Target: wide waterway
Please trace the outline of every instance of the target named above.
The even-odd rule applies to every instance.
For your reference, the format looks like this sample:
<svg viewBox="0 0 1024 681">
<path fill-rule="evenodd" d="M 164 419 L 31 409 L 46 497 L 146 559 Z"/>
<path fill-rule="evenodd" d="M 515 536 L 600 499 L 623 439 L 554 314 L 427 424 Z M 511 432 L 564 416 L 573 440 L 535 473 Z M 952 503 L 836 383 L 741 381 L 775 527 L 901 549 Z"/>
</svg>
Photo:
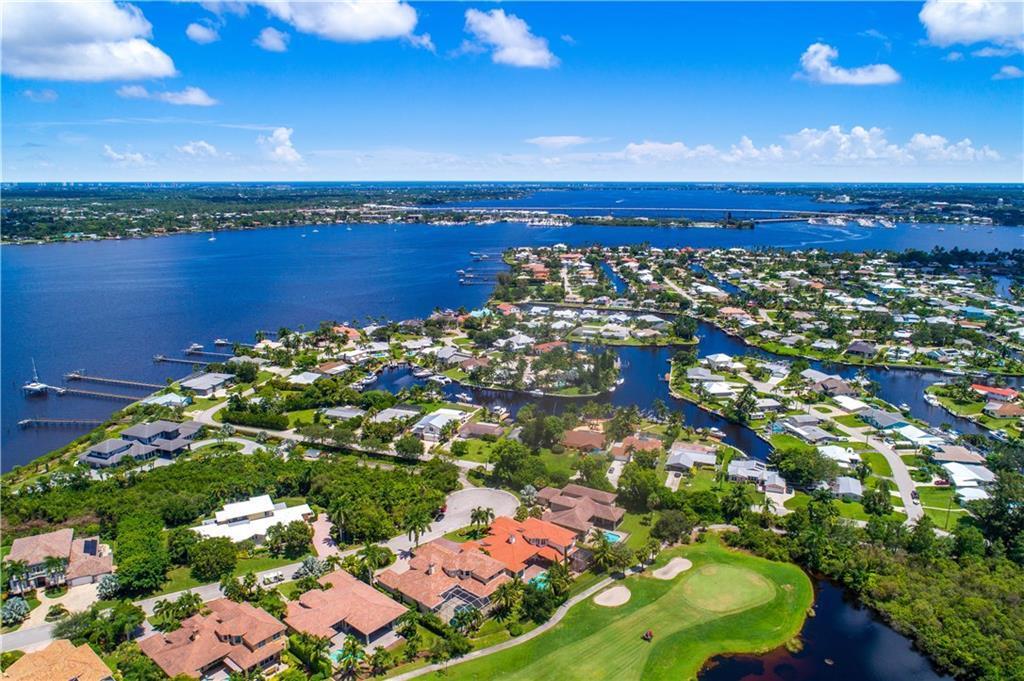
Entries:
<svg viewBox="0 0 1024 681">
<path fill-rule="evenodd" d="M 750 230 L 591 227 L 533 228 L 509 222 L 485 227 L 456 227 L 363 225 L 350 227 L 290 228 L 218 233 L 214 242 L 206 234 L 92 243 L 7 247 L 2 249 L 2 469 L 7 470 L 64 444 L 83 431 L 70 428 L 19 428 L 18 421 L 30 418 L 103 418 L 124 402 L 57 395 L 26 399 L 19 388 L 30 376 L 33 357 L 43 383 L 60 384 L 64 373 L 80 369 L 97 375 L 156 383 L 188 373 L 187 366 L 152 363 L 156 353 L 180 356 L 180 350 L 195 340 L 211 348 L 214 337 L 251 341 L 254 330 L 315 325 L 325 319 L 365 321 L 368 316 L 400 319 L 426 315 L 436 307 L 475 307 L 487 300 L 489 285 L 461 286 L 455 270 L 489 267 L 504 248 L 517 245 L 650 243 L 659 246 L 770 246 L 843 250 L 929 248 L 935 245 L 1010 249 L 1024 245 L 1024 229 L 947 228 L 943 233 L 929 226 L 901 225 L 892 230 L 811 226 L 804 223 L 773 223 Z M 921 398 L 912 390 L 902 391 L 898 400 L 888 397 L 893 380 L 881 374 L 882 396 L 897 403 Z M 108 392 L 138 395 L 140 390 L 81 385 Z M 475 262 L 469 251 L 490 253 L 490 262 Z M 701 353 L 718 351 L 705 343 Z M 655 384 L 654 374 L 647 374 L 646 382 Z"/>
</svg>

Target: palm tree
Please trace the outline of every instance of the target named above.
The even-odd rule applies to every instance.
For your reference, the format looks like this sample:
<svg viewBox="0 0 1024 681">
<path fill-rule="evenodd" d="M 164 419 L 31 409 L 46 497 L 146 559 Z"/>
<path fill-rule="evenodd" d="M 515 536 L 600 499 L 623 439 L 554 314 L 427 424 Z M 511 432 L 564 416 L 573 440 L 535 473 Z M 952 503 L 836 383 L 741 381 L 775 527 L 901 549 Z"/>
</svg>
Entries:
<svg viewBox="0 0 1024 681">
<path fill-rule="evenodd" d="M 511 616 L 517 609 L 522 601 L 523 591 L 523 584 L 517 578 L 503 583 L 494 591 L 493 598 L 498 607 L 499 612 L 506 616 Z"/>
<path fill-rule="evenodd" d="M 555 596 L 562 596 L 568 592 L 572 582 L 572 578 L 566 564 L 562 562 L 555 562 L 549 568 L 547 574 L 547 583 Z"/>
<path fill-rule="evenodd" d="M 394 656 L 387 648 L 379 647 L 374 650 L 368 661 L 372 675 L 383 675 L 394 663 Z"/>
<path fill-rule="evenodd" d="M 425 532 L 429 531 L 432 523 L 428 514 L 423 509 L 418 509 L 406 515 L 403 524 L 403 528 L 409 539 L 414 541 L 414 545 L 418 548 L 420 538 Z"/>
<path fill-rule="evenodd" d="M 47 577 L 47 584 L 59 584 L 63 579 L 66 566 L 68 562 L 67 558 L 52 556 L 47 556 L 44 560 L 44 567 Z"/>
<path fill-rule="evenodd" d="M 368 575 L 368 581 L 372 586 L 374 572 L 378 569 L 385 566 L 391 557 L 390 549 L 368 542 L 355 554 L 362 560 Z"/>
<path fill-rule="evenodd" d="M 774 505 L 770 497 L 766 494 L 765 494 L 760 505 L 760 510 L 762 525 L 766 527 L 770 524 L 771 517 L 774 511 Z"/>
<path fill-rule="evenodd" d="M 476 507 L 471 510 L 470 517 L 472 526 L 480 530 L 483 526 L 491 524 L 495 517 L 494 509 L 487 507 Z"/>
<path fill-rule="evenodd" d="M 29 570 L 27 561 L 23 560 L 12 560 L 4 564 L 8 580 L 8 584 L 13 583 L 21 585 L 28 580 Z"/>
<path fill-rule="evenodd" d="M 722 506 L 723 514 L 729 519 L 734 519 L 739 517 L 749 510 L 752 500 L 749 485 L 737 484 L 731 488 L 722 502 Z"/>
<path fill-rule="evenodd" d="M 591 533 L 590 538 L 590 542 L 587 547 L 593 554 L 595 565 L 602 571 L 610 568 L 613 563 L 612 543 L 605 533 L 598 528 L 594 528 Z"/>
<path fill-rule="evenodd" d="M 652 537 L 645 542 L 645 544 L 641 550 L 646 562 L 653 562 L 661 550 L 662 545 L 660 541 Z"/>
<path fill-rule="evenodd" d="M 345 639 L 342 646 L 340 658 L 340 670 L 343 678 L 355 678 L 359 668 L 366 656 L 365 651 L 361 642 L 349 633 Z"/>
<path fill-rule="evenodd" d="M 331 646 L 330 639 L 299 632 L 292 640 L 292 645 L 298 644 L 293 652 L 304 665 L 309 674 L 318 674 L 326 667 L 330 668 L 330 659 L 328 654 Z"/>
</svg>

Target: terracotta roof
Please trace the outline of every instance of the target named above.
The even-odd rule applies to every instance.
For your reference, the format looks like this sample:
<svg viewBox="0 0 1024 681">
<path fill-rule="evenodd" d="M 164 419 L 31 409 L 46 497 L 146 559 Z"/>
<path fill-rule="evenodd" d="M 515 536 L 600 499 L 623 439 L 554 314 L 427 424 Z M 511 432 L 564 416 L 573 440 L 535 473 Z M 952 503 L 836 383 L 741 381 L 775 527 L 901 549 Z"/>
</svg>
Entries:
<svg viewBox="0 0 1024 681">
<path fill-rule="evenodd" d="M 620 442 L 613 445 L 611 449 L 611 454 L 616 457 L 624 457 L 629 451 L 653 451 L 663 449 L 663 443 L 659 438 L 653 437 L 630 435 Z"/>
<path fill-rule="evenodd" d="M 2 678 L 11 681 L 108 681 L 113 678 L 112 672 L 87 643 L 77 647 L 67 640 L 57 639 L 41 650 L 26 654 L 15 662 L 2 674 Z"/>
<path fill-rule="evenodd" d="M 398 573 L 391 569 L 385 571 L 378 576 L 379 583 L 392 590 L 397 591 L 428 608 L 434 609 L 443 604 L 449 592 L 458 587 L 478 597 L 488 598 L 500 584 L 510 580 L 503 563 L 481 552 L 474 544 L 462 545 L 443 539 L 438 539 L 418 547 L 405 572 Z"/>
<path fill-rule="evenodd" d="M 97 537 L 73 540 L 69 563 L 66 570 L 66 579 L 73 579 L 88 576 L 106 575 L 113 572 L 113 555 L 107 551 L 100 555 L 98 551 L 94 553 L 87 553 L 85 546 L 87 542 L 94 542 L 97 549 L 101 546 Z"/>
<path fill-rule="evenodd" d="M 593 524 L 595 518 L 613 523 L 619 522 L 625 513 L 625 510 L 614 505 L 615 494 L 573 484 L 569 484 L 561 490 L 549 487 L 542 489 L 537 496 L 547 503 L 550 508 L 541 519 L 572 530 L 578 533 L 589 531 Z"/>
<path fill-rule="evenodd" d="M 536 344 L 533 349 L 538 353 L 543 354 L 555 349 L 567 347 L 567 343 L 563 341 L 552 341 L 550 342 Z"/>
<path fill-rule="evenodd" d="M 293 629 L 317 636 L 332 637 L 336 632 L 335 627 L 343 622 L 360 633 L 368 635 L 390 624 L 407 611 L 405 607 L 343 570 L 337 570 L 320 578 L 319 583 L 332 586 L 325 590 L 315 589 L 302 594 L 297 601 L 289 602 L 285 622 Z"/>
<path fill-rule="evenodd" d="M 603 449 L 605 445 L 605 435 L 601 432 L 588 429 L 579 429 L 567 431 L 563 434 L 562 443 L 566 447 L 576 449 Z"/>
<path fill-rule="evenodd" d="M 539 557 L 549 562 L 559 561 L 575 550 L 574 543 L 576 533 L 545 521 L 530 517 L 522 523 L 506 516 L 495 518 L 490 527 L 488 536 L 477 542 L 467 542 L 464 547 L 477 547 L 495 559 L 503 563 L 506 569 L 515 574 L 523 570 L 532 559 Z"/>
<path fill-rule="evenodd" d="M 283 650 L 286 644 L 285 626 L 266 612 L 246 603 L 236 603 L 227 599 L 218 599 L 205 604 L 210 611 L 209 615 L 195 615 L 184 620 L 179 629 L 164 634 L 158 633 L 139 641 L 139 648 L 169 676 L 183 674 L 199 677 L 202 671 L 219 662 L 226 660 L 244 670 L 249 669 Z M 227 638 L 241 635 L 242 643 L 231 644 Z M 277 639 L 257 648 L 258 644 L 276 635 Z"/>
<path fill-rule="evenodd" d="M 73 529 L 62 529 L 47 533 L 14 539 L 9 553 L 3 561 L 24 561 L 29 565 L 33 565 L 43 563 L 47 557 L 70 558 L 73 539 Z"/>
<path fill-rule="evenodd" d="M 1017 391 L 1010 388 L 1002 388 L 984 385 L 982 384 L 972 384 L 971 388 L 977 392 L 985 394 L 993 394 L 1012 399 L 1019 395 Z"/>
</svg>

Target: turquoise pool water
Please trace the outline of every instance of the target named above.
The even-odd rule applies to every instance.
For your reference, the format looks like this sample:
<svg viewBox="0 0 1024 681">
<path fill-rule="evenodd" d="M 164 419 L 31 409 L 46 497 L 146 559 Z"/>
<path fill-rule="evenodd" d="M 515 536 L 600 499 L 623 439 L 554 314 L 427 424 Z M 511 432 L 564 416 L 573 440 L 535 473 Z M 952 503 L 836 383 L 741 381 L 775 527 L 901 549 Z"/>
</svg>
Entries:
<svg viewBox="0 0 1024 681">
<path fill-rule="evenodd" d="M 603 532 L 606 538 L 612 543 L 617 543 L 622 540 L 622 535 L 612 531 L 604 530 Z"/>
<path fill-rule="evenodd" d="M 548 583 L 548 574 L 546 571 L 537 575 L 529 580 L 529 583 L 534 585 L 539 588 L 546 588 Z"/>
</svg>

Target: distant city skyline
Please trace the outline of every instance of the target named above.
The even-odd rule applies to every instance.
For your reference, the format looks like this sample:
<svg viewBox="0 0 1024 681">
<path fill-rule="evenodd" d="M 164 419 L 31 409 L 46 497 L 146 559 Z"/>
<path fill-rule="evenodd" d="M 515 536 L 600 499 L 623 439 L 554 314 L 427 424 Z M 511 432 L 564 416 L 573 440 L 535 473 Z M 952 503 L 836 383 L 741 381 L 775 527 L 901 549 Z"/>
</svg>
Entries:
<svg viewBox="0 0 1024 681">
<path fill-rule="evenodd" d="M 233 0 L 201 3 L 4 3 L 2 10 L 2 173 L 4 181 L 400 181 L 404 180 L 513 181 L 930 181 L 1024 182 L 1024 3 L 980 0 L 885 3 L 568 3 L 246 2 Z"/>
</svg>

